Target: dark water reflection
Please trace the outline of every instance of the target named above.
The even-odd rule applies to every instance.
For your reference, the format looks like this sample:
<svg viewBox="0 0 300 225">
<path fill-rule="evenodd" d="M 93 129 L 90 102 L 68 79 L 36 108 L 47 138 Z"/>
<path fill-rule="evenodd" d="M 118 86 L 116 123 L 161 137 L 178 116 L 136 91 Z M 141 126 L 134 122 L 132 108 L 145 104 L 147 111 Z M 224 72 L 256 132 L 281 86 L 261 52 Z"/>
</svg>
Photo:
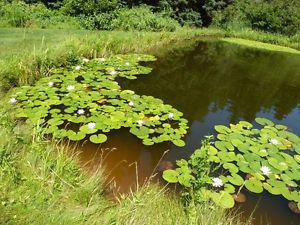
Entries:
<svg viewBox="0 0 300 225">
<path fill-rule="evenodd" d="M 151 147 L 146 147 L 126 130 L 113 132 L 109 138 L 109 142 L 102 146 L 101 149 L 109 148 L 115 151 L 104 151 L 104 156 L 100 153 L 99 146 L 86 143 L 81 155 L 84 162 L 90 161 L 90 166 L 99 164 L 100 159 L 106 156 L 104 162 L 121 191 L 125 191 L 134 185 L 137 179 L 141 182 L 151 175 L 160 158 L 165 150 L 170 150 L 163 159 L 173 161 L 182 157 L 186 158 L 198 147 L 203 136 L 214 133 L 213 127 L 217 124 L 227 124 L 245 120 L 251 122 L 258 116 L 266 117 L 278 123 L 287 125 L 294 132 L 300 136 L 300 56 L 274 52 L 270 52 L 246 48 L 218 41 L 207 40 L 198 42 L 182 49 L 173 50 L 149 65 L 155 69 L 150 75 L 142 76 L 138 79 L 133 81 L 122 81 L 121 86 L 125 89 L 134 90 L 137 94 L 151 95 L 159 98 L 183 112 L 186 119 L 190 120 L 190 128 L 185 140 L 187 144 L 184 148 L 178 148 L 168 143 L 158 145 Z M 300 224 L 300 217 L 291 213 L 287 207 L 287 202 L 279 197 L 270 196 L 266 194 L 259 197 L 248 194 L 249 201 L 240 206 L 242 211 L 251 212 L 259 201 L 255 215 L 257 224 L 267 224 L 266 219 L 273 225 Z M 137 167 L 133 163 L 137 161 Z"/>
</svg>

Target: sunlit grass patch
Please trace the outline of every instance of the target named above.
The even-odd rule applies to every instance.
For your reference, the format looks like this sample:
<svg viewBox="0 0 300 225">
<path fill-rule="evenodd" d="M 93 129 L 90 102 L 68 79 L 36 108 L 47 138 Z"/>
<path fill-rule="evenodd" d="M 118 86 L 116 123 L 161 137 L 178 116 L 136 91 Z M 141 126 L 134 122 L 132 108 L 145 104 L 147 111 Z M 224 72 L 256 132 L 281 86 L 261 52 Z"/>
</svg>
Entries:
<svg viewBox="0 0 300 225">
<path fill-rule="evenodd" d="M 240 38 L 222 38 L 223 41 L 235 44 L 237 44 L 249 47 L 273 51 L 283 52 L 295 54 L 300 54 L 300 51 L 299 51 L 295 49 L 278 45 L 271 44 L 258 41 L 249 40 Z"/>
</svg>

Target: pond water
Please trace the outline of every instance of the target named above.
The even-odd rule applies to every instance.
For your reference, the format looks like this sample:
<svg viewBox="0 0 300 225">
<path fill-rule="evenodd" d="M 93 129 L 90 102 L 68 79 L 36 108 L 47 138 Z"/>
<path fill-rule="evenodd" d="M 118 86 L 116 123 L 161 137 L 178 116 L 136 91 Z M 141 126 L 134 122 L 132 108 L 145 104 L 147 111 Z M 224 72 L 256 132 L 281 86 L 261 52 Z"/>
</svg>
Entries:
<svg viewBox="0 0 300 225">
<path fill-rule="evenodd" d="M 90 168 L 95 168 L 103 161 L 109 178 L 114 180 L 114 192 L 127 192 L 130 188 L 134 189 L 137 183 L 141 184 L 153 175 L 161 170 L 161 163 L 166 167 L 171 166 L 167 161 L 173 162 L 177 159 L 189 157 L 195 149 L 199 147 L 204 135 L 215 134 L 213 125 L 222 124 L 226 125 L 243 120 L 253 122 L 256 117 L 266 117 L 277 123 L 287 125 L 293 133 L 300 135 L 300 56 L 289 54 L 252 49 L 215 40 L 204 40 L 170 51 L 165 54 L 161 54 L 157 61 L 148 65 L 154 68 L 152 74 L 140 76 L 136 81 L 122 80 L 121 85 L 123 89 L 133 90 L 138 94 L 150 95 L 159 98 L 184 113 L 184 117 L 189 121 L 190 128 L 185 138 L 186 146 L 179 148 L 169 143 L 164 143 L 149 147 L 143 145 L 141 141 L 132 135 L 125 129 L 110 133 L 108 142 L 100 146 L 86 142 L 79 146 L 81 162 Z M 292 213 L 287 206 L 287 202 L 282 198 L 272 196 L 268 194 L 256 195 L 245 192 L 248 198 L 248 202 L 238 205 L 240 212 L 244 212 L 245 217 L 254 210 L 255 224 L 285 225 L 290 224 L 296 225 L 300 224 L 300 216 Z"/>
</svg>

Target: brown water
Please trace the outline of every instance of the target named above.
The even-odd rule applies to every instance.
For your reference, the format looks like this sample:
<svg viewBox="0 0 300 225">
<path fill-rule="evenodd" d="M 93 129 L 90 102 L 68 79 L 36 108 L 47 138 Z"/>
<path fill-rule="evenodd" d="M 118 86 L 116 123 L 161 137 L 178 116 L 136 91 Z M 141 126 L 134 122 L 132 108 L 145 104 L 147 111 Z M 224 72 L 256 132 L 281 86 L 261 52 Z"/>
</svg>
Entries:
<svg viewBox="0 0 300 225">
<path fill-rule="evenodd" d="M 287 125 L 295 133 L 300 135 L 300 56 L 288 54 L 251 49 L 215 40 L 207 40 L 191 44 L 187 47 L 170 51 L 157 59 L 157 61 L 148 65 L 154 68 L 152 74 L 143 76 L 136 80 L 132 81 L 125 80 L 121 81 L 122 88 L 134 90 L 139 94 L 151 95 L 159 98 L 183 112 L 185 117 L 190 123 L 190 128 L 185 140 L 187 144 L 184 148 L 179 148 L 169 143 L 160 144 L 150 147 L 145 146 L 125 129 L 110 133 L 108 142 L 100 146 L 86 142 L 80 149 L 81 160 L 91 168 L 95 168 L 103 161 L 109 175 L 110 179 L 114 179 L 115 191 L 124 192 L 135 187 L 136 183 L 142 183 L 153 174 L 162 168 L 155 168 L 166 150 L 167 152 L 161 161 L 174 161 L 180 158 L 187 158 L 200 144 L 201 140 L 205 135 L 214 134 L 214 124 L 227 124 L 245 120 L 251 122 L 258 116 L 269 118 L 275 122 Z M 246 193 L 248 202 L 238 205 L 241 212 L 248 216 L 256 207 L 254 215 L 256 224 L 267 224 L 267 220 L 272 225 L 300 225 L 300 216 L 292 213 L 287 206 L 287 201 L 280 197 L 267 194 L 257 195 Z"/>
</svg>

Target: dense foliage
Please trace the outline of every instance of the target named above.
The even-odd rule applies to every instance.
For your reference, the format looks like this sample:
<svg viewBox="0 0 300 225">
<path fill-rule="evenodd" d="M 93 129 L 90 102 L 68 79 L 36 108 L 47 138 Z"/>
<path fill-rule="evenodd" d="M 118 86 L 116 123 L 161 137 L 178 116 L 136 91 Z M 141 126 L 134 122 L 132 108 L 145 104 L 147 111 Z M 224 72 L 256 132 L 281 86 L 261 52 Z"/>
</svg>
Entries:
<svg viewBox="0 0 300 225">
<path fill-rule="evenodd" d="M 299 184 L 300 176 L 300 138 L 296 135 L 288 131 L 288 127 L 281 125 L 276 125 L 270 120 L 263 118 L 257 118 L 256 122 L 260 125 L 259 129 L 255 128 L 252 124 L 245 121 L 242 121 L 237 124 L 232 124 L 228 127 L 221 125 L 215 126 L 215 129 L 218 133 L 216 141 L 203 144 L 201 149 L 195 151 L 188 161 L 184 160 L 177 161 L 178 168 L 174 170 L 166 170 L 163 176 L 169 183 L 178 183 L 185 187 L 187 191 L 185 195 L 189 201 L 198 203 L 207 200 L 211 200 L 225 208 L 229 208 L 234 206 L 234 199 L 239 197 L 241 192 L 248 191 L 255 193 L 260 193 L 267 191 L 274 195 L 280 195 L 292 202 L 300 207 L 300 188 Z"/>
<path fill-rule="evenodd" d="M 67 20 L 77 21 L 82 28 L 95 29 L 103 29 L 110 30 L 114 29 L 133 30 L 151 30 L 158 31 L 163 30 L 172 31 L 177 28 L 177 24 L 199 27 L 213 25 L 225 28 L 249 28 L 276 33 L 281 33 L 287 35 L 294 35 L 299 32 L 300 22 L 300 5 L 299 1 L 291 0 L 284 1 L 280 0 L 260 0 L 256 1 L 248 0 L 160 0 L 153 1 L 145 0 L 114 0 L 112 1 L 104 0 L 25 0 L 21 1 L 7 1 L 1 3 L 0 16 L 11 25 L 20 27 L 29 26 L 36 21 L 42 21 L 49 18 L 54 18 L 54 24 L 63 17 L 71 17 Z"/>
</svg>

